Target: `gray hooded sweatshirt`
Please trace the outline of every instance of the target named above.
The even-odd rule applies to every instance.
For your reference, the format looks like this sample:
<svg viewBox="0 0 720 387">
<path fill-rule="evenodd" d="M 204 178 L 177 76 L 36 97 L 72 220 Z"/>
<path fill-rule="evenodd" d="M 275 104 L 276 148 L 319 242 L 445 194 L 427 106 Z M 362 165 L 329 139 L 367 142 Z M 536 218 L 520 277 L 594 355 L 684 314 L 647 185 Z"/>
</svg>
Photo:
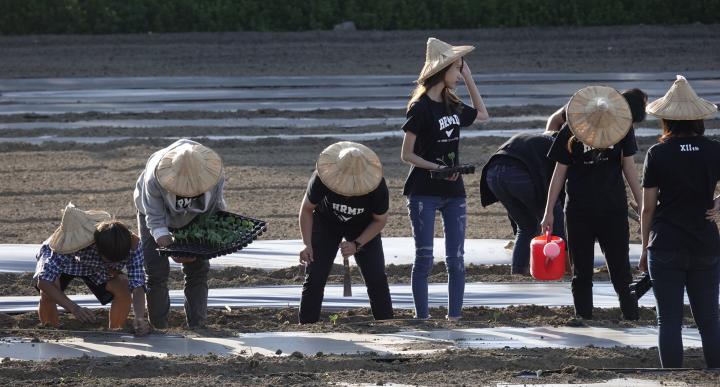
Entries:
<svg viewBox="0 0 720 387">
<path fill-rule="evenodd" d="M 144 170 L 138 178 L 134 192 L 134 200 L 137 210 L 146 216 L 146 222 L 151 234 L 156 241 L 161 237 L 170 234 L 169 228 L 179 228 L 189 224 L 198 214 L 210 213 L 220 210 L 225 210 L 226 206 L 223 197 L 223 191 L 225 179 L 224 172 L 216 186 L 193 201 L 186 207 L 179 205 L 176 195 L 165 190 L 161 186 L 155 174 L 156 167 L 164 154 L 170 150 L 184 144 L 199 144 L 193 140 L 182 139 L 175 142 L 169 146 L 154 153 L 149 159 Z"/>
</svg>

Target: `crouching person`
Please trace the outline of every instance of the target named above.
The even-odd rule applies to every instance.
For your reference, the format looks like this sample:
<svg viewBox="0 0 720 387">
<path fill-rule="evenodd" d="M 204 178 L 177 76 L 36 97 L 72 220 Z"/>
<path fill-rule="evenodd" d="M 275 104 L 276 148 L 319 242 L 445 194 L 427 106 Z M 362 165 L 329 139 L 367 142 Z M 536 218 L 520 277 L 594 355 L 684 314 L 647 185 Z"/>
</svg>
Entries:
<svg viewBox="0 0 720 387">
<path fill-rule="evenodd" d="M 318 159 L 315 172 L 311 176 L 299 215 L 300 230 L 305 247 L 299 254 L 300 262 L 306 265 L 306 276 L 302 292 L 299 314 L 299 323 L 316 323 L 319 318 L 326 282 L 339 248 L 343 257 L 354 255 L 366 285 L 373 315 L 376 320 L 391 319 L 393 314 L 380 233 L 386 224 L 389 205 L 389 192 L 383 175 L 380 160 L 374 152 L 363 145 L 351 142 L 338 142 L 324 149 Z"/>
<path fill-rule="evenodd" d="M 100 211 L 81 211 L 70 203 L 64 210 L 60 227 L 42 245 L 37 257 L 38 261 L 34 278 L 37 287 L 40 292 L 39 317 L 42 324 L 58 327 L 59 323 L 57 305 L 59 304 L 82 322 L 95 322 L 95 316 L 91 311 L 78 305 L 65 295 L 64 291 L 74 278 L 79 278 L 85 283 L 102 305 L 111 304 L 109 315 L 109 329 L 123 329 L 132 305 L 134 312 L 134 326 L 136 334 L 146 334 L 150 328 L 145 318 L 145 277 L 142 247 L 138 237 L 132 234 L 123 223 L 111 219 L 110 214 Z"/>
</svg>

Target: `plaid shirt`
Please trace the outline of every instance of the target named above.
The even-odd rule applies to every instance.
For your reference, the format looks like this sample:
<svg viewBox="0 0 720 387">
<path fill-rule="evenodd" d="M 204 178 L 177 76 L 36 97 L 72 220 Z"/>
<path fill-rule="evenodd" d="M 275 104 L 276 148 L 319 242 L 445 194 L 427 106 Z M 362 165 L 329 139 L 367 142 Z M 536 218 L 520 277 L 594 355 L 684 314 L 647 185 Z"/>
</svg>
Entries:
<svg viewBox="0 0 720 387">
<path fill-rule="evenodd" d="M 54 282 L 62 273 L 87 278 L 96 285 L 105 285 L 113 276 L 107 271 L 110 269 L 122 273 L 126 268 L 130 290 L 145 286 L 144 256 L 141 242 L 134 251 L 130 251 L 130 257 L 125 261 L 113 263 L 103 261 L 98 254 L 95 244 L 70 254 L 61 254 L 53 252 L 46 240 L 37 255 L 37 264 L 34 278 Z"/>
</svg>

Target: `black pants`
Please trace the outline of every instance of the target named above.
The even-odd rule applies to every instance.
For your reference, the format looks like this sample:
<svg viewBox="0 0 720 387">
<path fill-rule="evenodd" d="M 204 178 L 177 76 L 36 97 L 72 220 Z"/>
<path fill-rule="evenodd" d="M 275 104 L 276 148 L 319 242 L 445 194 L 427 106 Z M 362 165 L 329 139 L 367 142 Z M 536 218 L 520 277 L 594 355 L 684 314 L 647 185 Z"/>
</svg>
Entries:
<svg viewBox="0 0 720 387">
<path fill-rule="evenodd" d="M 566 214 L 566 229 L 569 255 L 573 266 L 572 289 L 575 311 L 578 316 L 588 319 L 592 318 L 593 301 L 592 288 L 592 281 L 594 265 L 594 242 L 598 241 L 605 257 L 611 281 L 619 299 L 621 309 L 625 319 L 634 320 L 638 319 L 638 306 L 637 299 L 630 294 L 629 285 L 632 280 L 632 276 L 629 260 L 629 230 L 628 219 L 625 214 L 618 214 L 598 216 L 593 216 Z"/>
<path fill-rule="evenodd" d="M 352 231 L 344 230 L 314 214 L 312 236 L 313 262 L 307 265 L 306 269 L 299 311 L 299 320 L 301 324 L 318 322 L 320 314 L 325 285 L 341 242 L 343 238 L 349 241 L 354 240 L 363 230 Z M 371 240 L 367 242 L 355 256 L 355 260 L 361 272 L 365 282 L 373 315 L 376 320 L 390 319 L 394 317 L 389 289 L 386 275 L 383 249 L 380 234 Z"/>
</svg>

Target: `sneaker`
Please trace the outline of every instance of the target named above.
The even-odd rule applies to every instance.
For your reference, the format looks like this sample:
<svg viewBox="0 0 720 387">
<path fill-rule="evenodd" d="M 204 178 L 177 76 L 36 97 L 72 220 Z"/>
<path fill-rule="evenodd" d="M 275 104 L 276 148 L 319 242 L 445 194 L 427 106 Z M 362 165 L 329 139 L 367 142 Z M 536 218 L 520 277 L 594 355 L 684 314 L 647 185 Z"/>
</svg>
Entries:
<svg viewBox="0 0 720 387">
<path fill-rule="evenodd" d="M 451 322 L 459 322 L 461 318 L 460 316 L 446 316 L 446 319 Z"/>
</svg>

